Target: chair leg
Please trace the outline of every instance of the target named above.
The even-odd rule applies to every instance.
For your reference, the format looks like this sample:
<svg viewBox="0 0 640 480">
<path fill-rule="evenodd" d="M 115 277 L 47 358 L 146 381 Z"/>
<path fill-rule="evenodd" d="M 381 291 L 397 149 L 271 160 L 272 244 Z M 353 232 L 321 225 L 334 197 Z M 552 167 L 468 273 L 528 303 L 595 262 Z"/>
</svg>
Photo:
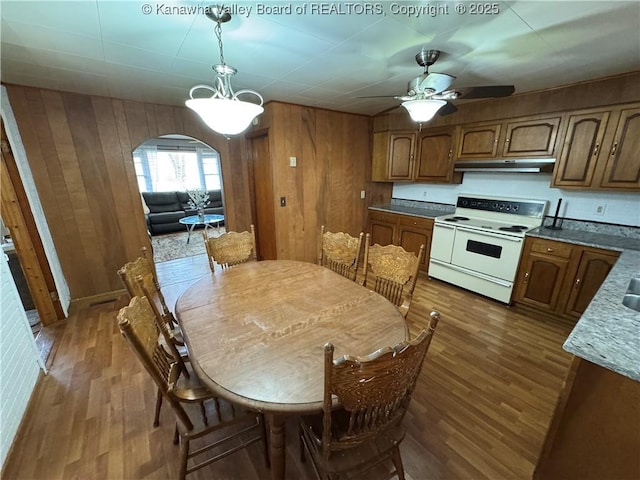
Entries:
<svg viewBox="0 0 640 480">
<path fill-rule="evenodd" d="M 173 444 L 176 445 L 180 444 L 179 443 L 179 432 L 177 422 L 175 428 L 174 433 Z"/>
<path fill-rule="evenodd" d="M 206 426 L 208 426 L 208 418 L 206 412 L 206 408 L 204 404 L 204 401 L 202 401 L 198 403 L 200 403 L 200 407 L 204 424 Z"/>
<path fill-rule="evenodd" d="M 189 444 L 189 439 L 182 437 L 180 444 L 181 453 L 180 460 L 180 470 L 179 477 L 181 480 L 185 480 L 188 460 Z"/>
<path fill-rule="evenodd" d="M 263 451 L 267 468 L 270 468 L 271 466 L 269 451 L 268 440 L 267 442 L 268 435 L 266 421 L 265 417 L 261 414 L 259 417 L 259 422 L 262 428 L 263 447 Z"/>
<path fill-rule="evenodd" d="M 160 414 L 163 398 L 161 390 L 158 387 L 157 394 L 157 398 L 156 402 L 154 419 L 153 426 L 158 428 L 159 424 Z"/>
<path fill-rule="evenodd" d="M 302 464 L 306 462 L 305 450 L 305 447 L 303 437 L 303 430 L 301 425 L 299 423 L 298 427 L 299 447 L 300 460 Z"/>
<path fill-rule="evenodd" d="M 403 466 L 400 451 L 397 445 L 392 451 L 392 460 L 395 467 L 397 475 L 399 480 L 403 480 L 405 479 Z"/>
<path fill-rule="evenodd" d="M 222 422 L 222 415 L 219 400 L 217 397 L 214 397 L 214 402 L 216 410 L 218 422 Z M 234 414 L 233 416 L 235 417 L 235 410 L 233 410 L 233 403 L 232 405 L 232 409 Z"/>
</svg>

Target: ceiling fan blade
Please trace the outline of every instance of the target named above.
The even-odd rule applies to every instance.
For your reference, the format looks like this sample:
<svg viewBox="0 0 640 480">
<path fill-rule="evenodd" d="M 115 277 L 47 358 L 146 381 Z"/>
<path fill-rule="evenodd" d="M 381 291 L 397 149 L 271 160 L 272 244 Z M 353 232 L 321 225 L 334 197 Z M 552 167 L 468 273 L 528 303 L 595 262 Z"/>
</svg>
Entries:
<svg viewBox="0 0 640 480">
<path fill-rule="evenodd" d="M 452 103 L 448 101 L 447 102 L 447 103 L 440 108 L 437 112 L 437 114 L 441 116 L 445 116 L 454 113 L 458 111 L 458 108 Z"/>
<path fill-rule="evenodd" d="M 494 85 L 492 86 L 480 86 L 463 88 L 455 90 L 457 94 L 457 98 L 466 99 L 487 98 L 506 97 L 512 95 L 516 88 L 512 85 Z"/>
<path fill-rule="evenodd" d="M 379 95 L 377 96 L 358 96 L 353 98 L 357 98 L 362 99 L 373 98 L 400 98 L 400 96 L 398 95 Z"/>
</svg>

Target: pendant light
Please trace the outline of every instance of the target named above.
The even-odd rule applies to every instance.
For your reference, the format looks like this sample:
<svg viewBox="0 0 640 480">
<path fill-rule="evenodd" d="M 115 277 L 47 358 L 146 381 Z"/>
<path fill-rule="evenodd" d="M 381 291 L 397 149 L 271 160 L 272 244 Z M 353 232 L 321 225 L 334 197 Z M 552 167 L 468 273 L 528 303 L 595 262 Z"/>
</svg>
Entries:
<svg viewBox="0 0 640 480">
<path fill-rule="evenodd" d="M 224 58 L 222 38 L 222 24 L 227 22 L 232 18 L 225 6 L 209 6 L 207 10 L 206 16 L 216 23 L 215 30 L 220 52 L 220 64 L 216 64 L 212 68 L 216 76 L 213 86 L 202 84 L 192 87 L 189 93 L 190 99 L 186 100 L 186 106 L 196 112 L 211 129 L 223 135 L 228 136 L 239 134 L 246 130 L 254 119 L 264 111 L 262 95 L 252 90 L 245 89 L 234 92 L 231 85 L 231 78 L 237 71 L 234 67 L 227 65 Z M 201 89 L 208 90 L 213 94 L 209 97 L 203 97 L 197 98 L 193 96 L 194 92 Z M 238 99 L 239 95 L 253 95 L 259 99 L 259 104 Z"/>
</svg>

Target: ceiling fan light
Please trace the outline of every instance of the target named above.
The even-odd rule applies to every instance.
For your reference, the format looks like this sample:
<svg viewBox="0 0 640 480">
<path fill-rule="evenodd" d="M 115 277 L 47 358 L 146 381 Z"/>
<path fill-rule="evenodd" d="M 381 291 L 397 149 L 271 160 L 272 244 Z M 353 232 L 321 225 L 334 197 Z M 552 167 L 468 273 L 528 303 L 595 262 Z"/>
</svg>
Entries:
<svg viewBox="0 0 640 480">
<path fill-rule="evenodd" d="M 408 112 L 413 121 L 421 123 L 427 122 L 433 118 L 439 109 L 447 103 L 445 100 L 431 99 L 424 99 L 422 100 L 412 100 L 403 102 L 402 105 Z"/>
<path fill-rule="evenodd" d="M 263 113 L 264 108 L 257 104 L 236 99 L 206 98 L 196 98 L 185 101 L 186 106 L 194 111 L 199 115 L 209 128 L 223 135 L 235 135 L 240 133 L 247 129 L 255 117 Z"/>
</svg>

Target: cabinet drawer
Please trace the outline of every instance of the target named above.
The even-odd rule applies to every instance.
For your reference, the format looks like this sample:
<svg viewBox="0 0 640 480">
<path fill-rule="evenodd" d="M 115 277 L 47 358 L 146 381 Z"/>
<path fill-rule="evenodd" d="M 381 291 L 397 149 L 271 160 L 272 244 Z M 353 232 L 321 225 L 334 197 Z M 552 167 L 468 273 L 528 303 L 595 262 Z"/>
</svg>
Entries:
<svg viewBox="0 0 640 480">
<path fill-rule="evenodd" d="M 552 241 L 548 240 L 543 240 L 537 239 L 532 242 L 531 251 L 533 252 L 546 254 L 563 258 L 570 258 L 573 248 L 571 245 L 565 243 Z"/>
<path fill-rule="evenodd" d="M 369 215 L 370 220 L 374 220 L 393 223 L 396 223 L 397 219 L 397 214 L 390 213 L 378 211 L 370 210 Z"/>
<path fill-rule="evenodd" d="M 427 230 L 432 230 L 434 221 L 431 219 L 419 217 L 403 215 L 399 215 L 399 224 L 403 226 L 411 226 Z"/>
</svg>

